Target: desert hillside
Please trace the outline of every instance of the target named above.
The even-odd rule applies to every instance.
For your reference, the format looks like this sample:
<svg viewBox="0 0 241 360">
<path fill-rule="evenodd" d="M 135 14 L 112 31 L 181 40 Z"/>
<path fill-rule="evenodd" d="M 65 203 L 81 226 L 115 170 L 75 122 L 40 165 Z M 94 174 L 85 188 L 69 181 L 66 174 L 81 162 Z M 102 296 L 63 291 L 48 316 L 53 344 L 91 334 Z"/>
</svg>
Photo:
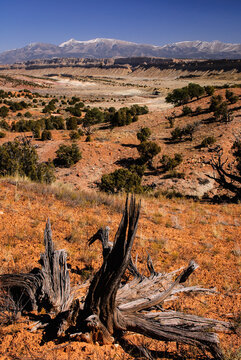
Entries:
<svg viewBox="0 0 241 360">
<path fill-rule="evenodd" d="M 240 360 L 240 322 L 241 210 L 239 201 L 233 202 L 231 191 L 220 188 L 214 178 L 217 174 L 210 164 L 221 154 L 225 170 L 236 176 L 239 169 L 233 145 L 240 135 L 241 103 L 241 82 L 239 64 L 226 61 L 213 63 L 213 69 L 208 61 L 189 64 L 178 60 L 156 65 L 154 60 L 142 64 L 129 61 L 124 64 L 118 58 L 115 64 L 111 62 L 73 65 L 73 58 L 64 63 L 38 62 L 1 67 L 0 72 L 0 247 L 1 275 L 27 273 L 40 266 L 39 258 L 44 249 L 43 237 L 46 220 L 50 219 L 56 249 L 66 249 L 71 288 L 76 290 L 75 297 L 83 303 L 91 280 L 103 262 L 100 242 L 88 247 L 88 241 L 100 227 L 110 227 L 110 240 L 113 241 L 120 222 L 127 192 L 136 192 L 136 198 L 141 200 L 141 212 L 132 254 L 139 272 L 148 277 L 147 258 L 149 253 L 157 273 L 167 273 L 186 266 L 193 259 L 199 266 L 186 282 L 189 287 L 199 285 L 203 288 L 216 289 L 212 294 L 186 292 L 162 304 L 161 311 L 176 311 L 234 323 L 232 331 L 220 335 L 220 343 L 226 360 Z M 204 360 L 212 358 L 193 347 L 158 341 L 128 332 L 124 341 L 100 346 L 99 342 L 70 341 L 68 335 L 58 340 L 44 341 L 45 329 L 31 331 L 39 320 L 55 316 L 44 309 L 39 313 L 4 306 L 6 302 L 3 295 L 0 299 L 0 359 L 74 359 L 194 359 Z M 123 279 L 123 283 L 133 276 L 127 271 Z"/>
</svg>

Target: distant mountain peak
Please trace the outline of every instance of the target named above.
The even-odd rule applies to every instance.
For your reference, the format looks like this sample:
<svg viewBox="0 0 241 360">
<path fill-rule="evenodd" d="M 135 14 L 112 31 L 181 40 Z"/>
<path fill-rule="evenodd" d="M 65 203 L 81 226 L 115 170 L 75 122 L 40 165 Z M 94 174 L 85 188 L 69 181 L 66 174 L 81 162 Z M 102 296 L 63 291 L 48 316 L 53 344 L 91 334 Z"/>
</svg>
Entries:
<svg viewBox="0 0 241 360">
<path fill-rule="evenodd" d="M 114 39 L 104 38 L 97 38 L 83 41 L 71 39 L 64 42 L 59 45 L 48 44 L 44 43 L 32 43 L 20 49 L 6 51 L 0 54 L 0 64 L 11 64 L 17 62 L 22 62 L 37 59 L 49 59 L 58 57 L 99 58 L 134 57 L 151 57 L 189 59 L 241 59 L 241 44 L 224 43 L 216 40 L 210 42 L 198 40 L 194 41 L 186 41 L 178 42 L 161 46 L 146 44 L 139 44 L 132 42 Z"/>
<path fill-rule="evenodd" d="M 94 44 L 101 43 L 122 44 L 130 44 L 132 45 L 137 43 L 122 40 L 107 38 L 98 38 L 87 40 L 82 41 L 78 40 L 76 40 L 72 38 L 72 39 L 69 40 L 60 44 L 59 47 L 63 47 L 75 45 L 80 44 Z"/>
</svg>

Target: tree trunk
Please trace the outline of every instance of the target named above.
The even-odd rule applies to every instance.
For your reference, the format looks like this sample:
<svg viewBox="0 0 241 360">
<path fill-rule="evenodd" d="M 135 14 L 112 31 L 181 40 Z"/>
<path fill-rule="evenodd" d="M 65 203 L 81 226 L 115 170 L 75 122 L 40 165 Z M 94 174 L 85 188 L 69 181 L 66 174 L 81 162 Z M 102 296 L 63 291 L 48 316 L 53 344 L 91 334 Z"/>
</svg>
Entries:
<svg viewBox="0 0 241 360">
<path fill-rule="evenodd" d="M 48 311 L 52 309 L 57 312 L 62 311 L 69 307 L 71 298 L 70 295 L 70 283 L 69 272 L 67 268 L 67 256 L 65 250 L 54 250 L 54 245 L 52 239 L 52 235 L 50 221 L 48 220 L 46 224 L 44 235 L 45 253 L 41 254 L 40 261 L 39 261 L 42 266 L 41 269 L 36 268 L 27 274 L 10 274 L 0 275 L 0 287 L 6 290 L 10 295 L 18 306 L 20 311 L 25 310 L 35 310 L 44 308 Z"/>
<path fill-rule="evenodd" d="M 179 343 L 194 345 L 212 354 L 215 359 L 224 360 L 216 332 L 232 330 L 232 324 L 173 311 L 165 311 L 162 306 L 164 302 L 176 299 L 177 294 L 184 292 L 205 292 L 214 293 L 214 289 L 207 289 L 197 286 L 184 286 L 185 282 L 198 266 L 193 260 L 187 267 L 166 274 L 156 272 L 149 255 L 146 263 L 151 276 L 147 277 L 140 274 L 131 260 L 131 251 L 137 228 L 140 211 L 140 202 L 137 206 L 134 196 L 126 200 L 124 212 L 113 244 L 109 242 L 109 228 L 101 229 L 89 240 L 89 245 L 97 239 L 101 240 L 103 248 L 103 264 L 92 280 L 83 304 L 77 298 L 71 304 L 69 272 L 66 263 L 66 252 L 54 250 L 50 225 L 47 221 L 44 237 L 45 245 L 45 253 L 41 255 L 41 261 L 42 269 L 36 269 L 29 274 L 9 275 L 4 275 L 0 277 L 1 286 L 9 288 L 14 296 L 16 288 L 23 290 L 28 296 L 33 308 L 43 306 L 53 309 L 58 313 L 54 319 L 50 319 L 45 330 L 44 340 L 53 339 L 66 333 L 70 339 L 77 339 L 88 341 L 96 341 L 103 344 L 109 343 L 120 337 L 126 332 L 134 332 L 162 341 L 173 341 Z M 134 277 L 132 281 L 121 284 L 124 273 L 128 268 Z"/>
</svg>

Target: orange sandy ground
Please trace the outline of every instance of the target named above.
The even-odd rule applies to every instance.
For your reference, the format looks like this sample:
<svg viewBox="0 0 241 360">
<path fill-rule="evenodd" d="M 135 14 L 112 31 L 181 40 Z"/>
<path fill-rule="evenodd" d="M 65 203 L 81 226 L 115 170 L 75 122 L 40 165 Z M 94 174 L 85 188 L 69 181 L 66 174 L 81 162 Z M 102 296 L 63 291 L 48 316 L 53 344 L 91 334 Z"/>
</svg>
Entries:
<svg viewBox="0 0 241 360">
<path fill-rule="evenodd" d="M 241 206 L 236 204 L 220 205 L 205 204 L 188 200 L 169 200 L 162 198 L 142 198 L 142 208 L 138 231 L 132 254 L 138 253 L 139 269 L 145 272 L 145 262 L 148 250 L 158 271 L 170 271 L 187 264 L 193 258 L 200 266 L 189 280 L 189 284 L 197 284 L 208 287 L 216 287 L 219 293 L 215 295 L 182 296 L 179 301 L 166 305 L 171 308 L 212 318 L 227 320 L 241 312 L 240 272 L 241 266 Z M 100 244 L 94 244 L 90 249 L 87 245 L 87 239 L 101 226 L 110 226 L 112 240 L 121 217 L 120 207 L 123 203 L 123 197 L 108 198 L 109 205 L 99 204 L 89 195 L 72 193 L 56 185 L 49 187 L 20 181 L 0 180 L 0 273 L 27 272 L 38 265 L 39 256 L 43 249 L 43 233 L 47 217 L 51 219 L 54 242 L 57 248 L 66 248 L 68 255 L 68 261 L 74 270 L 77 266 L 81 269 L 90 264 L 96 270 L 102 262 Z M 27 319 L 22 317 L 17 322 L 7 326 L 0 326 L 0 359 L 120 359 L 133 359 L 134 357 L 124 352 L 120 345 L 116 344 L 105 346 L 92 345 L 79 342 L 65 343 L 60 345 L 50 342 L 40 346 L 42 331 L 35 333 L 28 332 L 33 324 Z M 148 346 L 157 351 L 176 352 L 176 347 L 136 336 L 131 336 L 131 342 Z M 236 335 L 221 335 L 221 346 L 225 349 L 238 349 L 241 345 L 240 338 Z M 85 279 L 71 272 L 72 285 L 82 283 Z M 189 358 L 181 354 L 179 359 L 199 359 L 197 353 L 192 351 Z M 154 358 L 169 358 L 163 355 Z"/>
</svg>

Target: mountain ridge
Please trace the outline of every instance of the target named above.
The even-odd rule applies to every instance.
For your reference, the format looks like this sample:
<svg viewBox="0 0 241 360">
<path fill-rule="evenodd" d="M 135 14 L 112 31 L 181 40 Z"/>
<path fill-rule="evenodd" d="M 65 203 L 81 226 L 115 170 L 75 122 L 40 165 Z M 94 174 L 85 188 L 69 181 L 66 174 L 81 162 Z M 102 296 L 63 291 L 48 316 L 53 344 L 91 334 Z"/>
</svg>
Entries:
<svg viewBox="0 0 241 360">
<path fill-rule="evenodd" d="M 98 38 L 85 41 L 76 40 L 72 38 L 58 45 L 46 43 L 40 43 L 36 42 L 29 44 L 22 48 L 0 52 L 0 64 L 12 64 L 17 62 L 21 62 L 38 59 L 49 59 L 57 57 L 99 58 L 132 57 L 159 57 L 166 58 L 189 59 L 241 59 L 241 44 L 226 43 L 216 40 L 211 42 L 198 40 L 194 41 L 183 41 L 160 46 L 148 44 L 139 44 L 132 42 L 122 40 L 114 39 Z"/>
</svg>

